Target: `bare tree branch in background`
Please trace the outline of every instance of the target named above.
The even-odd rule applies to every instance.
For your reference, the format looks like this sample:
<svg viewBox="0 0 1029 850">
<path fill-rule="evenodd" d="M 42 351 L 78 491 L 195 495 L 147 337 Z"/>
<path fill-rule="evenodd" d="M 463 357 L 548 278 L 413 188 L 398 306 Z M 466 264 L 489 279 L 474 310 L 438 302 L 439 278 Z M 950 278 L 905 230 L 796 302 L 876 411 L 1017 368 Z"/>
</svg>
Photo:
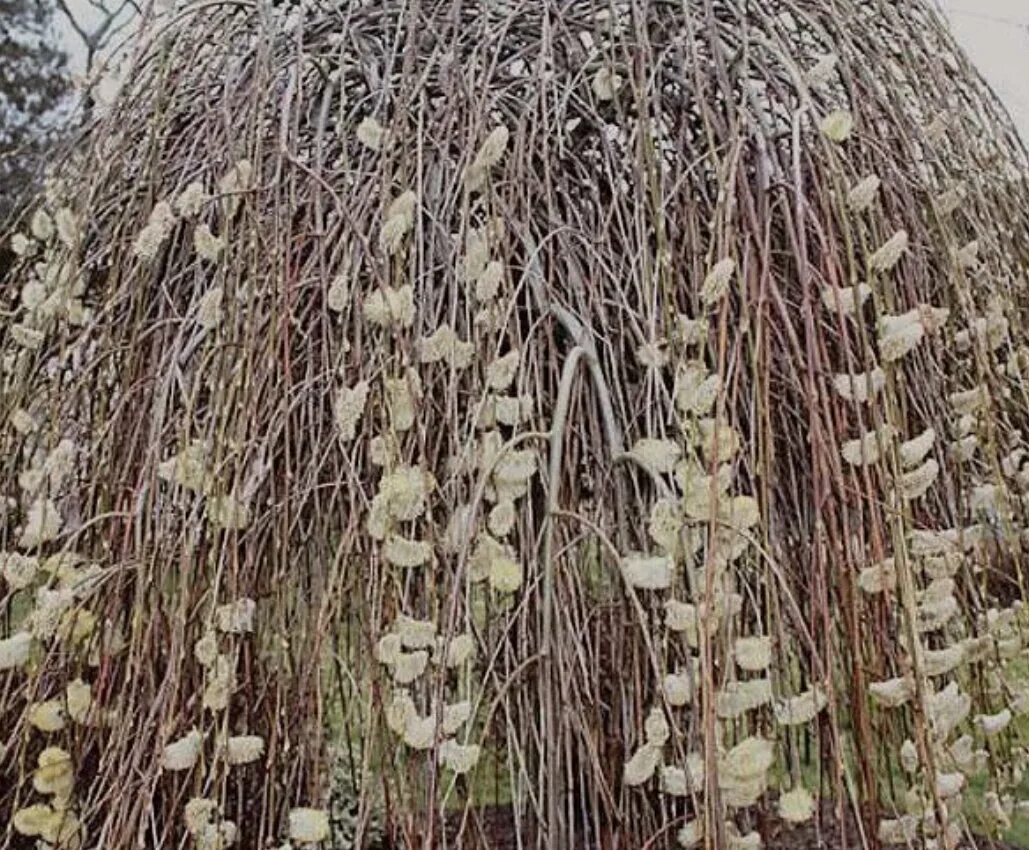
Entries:
<svg viewBox="0 0 1029 850">
<path fill-rule="evenodd" d="M 97 63 L 97 59 L 109 48 L 117 35 L 131 25 L 140 11 L 139 5 L 133 0 L 87 0 L 86 4 L 77 11 L 65 0 L 56 0 L 57 8 L 65 17 L 72 30 L 82 43 L 84 54 L 85 71 L 86 77 L 90 76 Z"/>
<path fill-rule="evenodd" d="M 53 139 L 57 117 L 68 88 L 66 56 L 51 40 L 53 11 L 49 3 L 36 3 L 23 0 L 0 0 L 0 103 L 0 232 L 6 220 L 19 208 L 19 201 L 37 185 L 40 156 Z"/>
</svg>

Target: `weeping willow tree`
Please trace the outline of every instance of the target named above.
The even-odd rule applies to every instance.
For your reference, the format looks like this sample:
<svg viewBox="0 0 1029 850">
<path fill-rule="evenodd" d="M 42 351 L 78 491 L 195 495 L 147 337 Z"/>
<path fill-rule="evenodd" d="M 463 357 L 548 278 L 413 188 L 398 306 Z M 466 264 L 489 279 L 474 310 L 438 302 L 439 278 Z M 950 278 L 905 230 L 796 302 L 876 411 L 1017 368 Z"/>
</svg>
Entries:
<svg viewBox="0 0 1029 850">
<path fill-rule="evenodd" d="M 1026 154 L 1004 113 L 927 3 L 844 0 L 487 3 L 385 1 L 282 8 L 248 2 L 187 4 L 148 23 L 119 97 L 54 173 L 34 212 L 8 236 L 18 258 L 3 289 L 0 559 L 0 830 L 6 847 L 253 847 L 335 841 L 337 846 L 490 847 L 502 803 L 520 847 L 748 846 L 809 821 L 847 847 L 910 841 L 942 849 L 970 830 L 1002 832 L 1019 813 L 1018 787 L 1027 761 L 1022 547 L 1029 479 L 1026 312 L 1029 307 Z M 353 795 L 336 806 L 341 773 Z M 962 805 L 971 782 L 987 790 Z"/>
</svg>

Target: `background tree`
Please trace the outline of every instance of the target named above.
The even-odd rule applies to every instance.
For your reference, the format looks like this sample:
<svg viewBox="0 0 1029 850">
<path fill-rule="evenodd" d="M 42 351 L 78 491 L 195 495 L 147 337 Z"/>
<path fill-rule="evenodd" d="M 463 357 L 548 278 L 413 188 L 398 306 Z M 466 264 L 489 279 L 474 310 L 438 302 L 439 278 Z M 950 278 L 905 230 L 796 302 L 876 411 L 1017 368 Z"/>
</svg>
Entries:
<svg viewBox="0 0 1029 850">
<path fill-rule="evenodd" d="M 52 139 L 58 111 L 69 88 L 65 55 L 58 47 L 53 31 L 53 8 L 42 0 L 0 0 L 0 20 L 5 24 L 0 30 L 0 222 L 6 221 L 37 176 L 41 153 Z"/>
<path fill-rule="evenodd" d="M 99 61 L 106 56 L 118 35 L 133 23 L 140 10 L 134 0 L 89 0 L 85 3 L 75 4 L 62 0 L 55 0 L 57 9 L 66 20 L 74 35 L 82 43 L 79 49 L 81 65 L 88 79 Z"/>
</svg>

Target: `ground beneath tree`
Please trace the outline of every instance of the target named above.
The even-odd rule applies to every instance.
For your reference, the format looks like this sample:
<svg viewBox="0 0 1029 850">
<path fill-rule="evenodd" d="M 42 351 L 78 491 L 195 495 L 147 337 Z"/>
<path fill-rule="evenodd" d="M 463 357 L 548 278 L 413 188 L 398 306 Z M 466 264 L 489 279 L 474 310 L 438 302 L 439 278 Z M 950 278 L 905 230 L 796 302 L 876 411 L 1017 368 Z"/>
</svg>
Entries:
<svg viewBox="0 0 1029 850">
<path fill-rule="evenodd" d="M 780 821 L 769 821 L 764 827 L 758 826 L 764 837 L 763 850 L 848 850 L 862 846 L 853 816 L 846 817 L 846 829 L 842 831 L 839 819 L 831 806 L 823 806 L 817 819 L 797 827 L 788 827 Z M 509 807 L 482 807 L 468 817 L 460 844 L 448 841 L 448 847 L 481 848 L 492 850 L 519 850 L 512 811 Z M 1019 850 L 1018 846 L 980 836 L 974 842 L 964 841 L 958 847 L 979 850 Z M 612 840 L 597 847 L 581 845 L 581 850 L 638 850 Z M 536 848 L 534 836 L 522 834 L 521 849 Z M 665 846 L 658 839 L 652 846 L 659 849 Z M 449 832 L 452 838 L 456 824 L 451 823 Z"/>
</svg>

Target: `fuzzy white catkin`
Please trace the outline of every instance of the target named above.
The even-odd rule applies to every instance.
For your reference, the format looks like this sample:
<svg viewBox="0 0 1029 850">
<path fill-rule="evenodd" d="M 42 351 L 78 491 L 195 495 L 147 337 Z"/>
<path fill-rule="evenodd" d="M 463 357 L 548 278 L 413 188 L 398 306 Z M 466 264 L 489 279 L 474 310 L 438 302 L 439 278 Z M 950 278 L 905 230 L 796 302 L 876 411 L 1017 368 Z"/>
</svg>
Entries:
<svg viewBox="0 0 1029 850">
<path fill-rule="evenodd" d="M 355 386 L 342 388 L 337 395 L 333 410 L 335 421 L 341 441 L 350 442 L 355 438 L 358 425 L 363 415 L 370 389 L 368 381 L 359 381 Z"/>
<path fill-rule="evenodd" d="M 201 223 L 195 227 L 193 237 L 194 247 L 198 255 L 203 259 L 209 262 L 216 262 L 224 251 L 225 245 L 225 240 L 214 235 L 207 223 Z"/>
<path fill-rule="evenodd" d="M 947 799 L 952 798 L 959 794 L 964 788 L 966 780 L 965 776 L 961 772 L 937 773 L 936 784 L 937 795 L 942 799 Z"/>
<path fill-rule="evenodd" d="M 32 415 L 26 410 L 20 408 L 11 413 L 10 422 L 15 431 L 23 436 L 34 432 L 38 426 Z"/>
<path fill-rule="evenodd" d="M 174 203 L 175 209 L 182 218 L 191 219 L 199 215 L 208 198 L 203 182 L 193 181 L 187 185 L 183 191 L 179 194 Z"/>
<path fill-rule="evenodd" d="M 296 808 L 289 811 L 288 822 L 288 831 L 290 840 L 299 844 L 312 844 L 324 841 L 329 838 L 330 830 L 328 814 L 325 810 L 310 808 Z"/>
<path fill-rule="evenodd" d="M 919 467 L 902 475 L 898 482 L 899 488 L 904 498 L 911 500 L 916 499 L 924 495 L 936 480 L 939 473 L 939 463 L 933 459 L 929 459 Z"/>
<path fill-rule="evenodd" d="M 881 180 L 876 174 L 870 174 L 853 186 L 848 193 L 847 200 L 849 208 L 855 212 L 861 212 L 867 210 L 873 203 L 881 185 Z"/>
<path fill-rule="evenodd" d="M 888 426 L 884 426 L 879 429 L 866 432 L 860 437 L 844 442 L 841 448 L 842 457 L 849 464 L 856 466 L 868 465 L 877 463 L 880 458 L 880 446 L 888 445 L 893 436 L 892 429 Z"/>
<path fill-rule="evenodd" d="M 912 680 L 906 677 L 897 677 L 892 679 L 870 683 L 869 692 L 875 701 L 886 707 L 898 707 L 909 701 L 914 694 L 914 686 Z"/>
<path fill-rule="evenodd" d="M 702 819 L 697 818 L 687 822 L 677 833 L 676 838 L 678 845 L 685 850 L 690 850 L 700 844 L 704 836 Z"/>
<path fill-rule="evenodd" d="M 693 693 L 692 682 L 687 672 L 668 674 L 663 679 L 663 690 L 665 698 L 669 705 L 673 707 L 678 707 L 688 704 L 692 699 Z"/>
<path fill-rule="evenodd" d="M 955 259 L 958 266 L 964 269 L 970 269 L 977 265 L 979 256 L 980 244 L 976 239 L 960 247 L 955 255 Z"/>
<path fill-rule="evenodd" d="M 330 311 L 338 313 L 343 312 L 347 305 L 350 296 L 349 277 L 344 273 L 340 273 L 333 278 L 326 292 L 326 305 Z"/>
<path fill-rule="evenodd" d="M 959 182 L 937 195 L 935 201 L 941 215 L 949 215 L 959 208 L 964 201 L 965 193 L 965 185 Z"/>
<path fill-rule="evenodd" d="M 881 820 L 879 824 L 878 837 L 881 842 L 888 844 L 901 844 L 908 845 L 917 839 L 919 819 L 911 815 L 904 815 L 899 818 Z"/>
<path fill-rule="evenodd" d="M 32 636 L 29 632 L 21 631 L 5 639 L 0 639 L 0 671 L 9 670 L 23 666 L 29 661 L 32 643 Z"/>
<path fill-rule="evenodd" d="M 516 592 L 521 586 L 523 578 L 522 565 L 514 558 L 503 555 L 493 559 L 489 565 L 487 577 L 490 587 L 498 593 L 508 594 Z"/>
<path fill-rule="evenodd" d="M 474 347 L 472 343 L 462 341 L 448 324 L 443 323 L 430 335 L 422 338 L 419 343 L 419 358 L 421 363 L 432 363 L 443 361 L 456 369 L 462 369 L 470 365 L 474 352 Z"/>
<path fill-rule="evenodd" d="M 884 361 L 888 363 L 897 361 L 915 348 L 924 337 L 926 328 L 917 309 L 901 315 L 881 317 L 879 324 L 879 341 L 881 354 Z"/>
<path fill-rule="evenodd" d="M 644 724 L 644 730 L 647 743 L 657 747 L 662 745 L 668 740 L 670 733 L 670 729 L 666 718 L 663 711 L 658 705 L 651 709 L 646 718 Z"/>
<path fill-rule="evenodd" d="M 450 642 L 447 648 L 445 658 L 445 665 L 450 668 L 458 667 L 468 662 L 474 657 L 476 649 L 474 636 L 469 633 L 464 633 L 454 637 Z"/>
<path fill-rule="evenodd" d="M 754 637 L 741 637 L 736 639 L 733 652 L 736 663 L 743 669 L 749 671 L 760 671 L 768 668 L 772 660 L 772 645 L 771 638 L 767 636 L 756 636 Z"/>
<path fill-rule="evenodd" d="M 413 227 L 417 205 L 417 195 L 411 190 L 403 193 L 394 200 L 387 209 L 386 216 L 380 235 L 380 247 L 389 255 L 396 253 L 402 245 L 407 235 Z"/>
<path fill-rule="evenodd" d="M 772 701 L 772 691 L 770 679 L 764 678 L 726 683 L 716 696 L 716 715 L 723 719 L 730 719 L 739 717 L 746 713 Z"/>
<path fill-rule="evenodd" d="M 389 729 L 399 736 L 403 736 L 409 720 L 417 717 L 417 711 L 411 696 L 404 690 L 398 690 L 394 694 L 392 699 L 385 709 L 385 720 Z"/>
<path fill-rule="evenodd" d="M 206 507 L 206 517 L 216 527 L 228 530 L 240 530 L 246 528 L 250 520 L 250 512 L 248 506 L 241 502 L 233 493 L 209 497 Z"/>
<path fill-rule="evenodd" d="M 903 466 L 908 467 L 920 464 L 936 442 L 936 433 L 934 429 L 929 427 L 912 439 L 904 442 L 899 447 L 900 458 Z"/>
<path fill-rule="evenodd" d="M 216 609 L 216 620 L 219 630 L 226 633 L 235 634 L 251 633 L 254 629 L 254 618 L 256 610 L 256 602 L 252 599 L 244 597 L 229 603 L 223 604 Z"/>
<path fill-rule="evenodd" d="M 405 745 L 415 750 L 427 750 L 433 745 L 437 723 L 436 717 L 431 714 L 423 718 L 411 713 L 406 720 L 402 735 Z"/>
<path fill-rule="evenodd" d="M 989 389 L 983 385 L 979 385 L 968 390 L 955 392 L 948 396 L 948 400 L 955 413 L 959 416 L 964 416 L 977 414 L 988 406 L 990 400 Z"/>
<path fill-rule="evenodd" d="M 236 842 L 238 830 L 234 822 L 229 820 L 222 820 L 216 823 L 210 823 L 203 826 L 195 837 L 197 850 L 226 850 Z"/>
<path fill-rule="evenodd" d="M 730 749 L 723 757 L 720 764 L 720 772 L 724 772 L 727 777 L 738 781 L 750 779 L 764 775 L 771 767 L 774 761 L 774 742 L 754 735 L 745 739 Z"/>
<path fill-rule="evenodd" d="M 53 221 L 44 209 L 40 208 L 35 211 L 32 217 L 30 224 L 30 230 L 34 238 L 42 242 L 47 242 L 53 237 L 55 230 Z"/>
<path fill-rule="evenodd" d="M 600 101 L 609 101 L 613 99 L 621 87 L 623 81 L 620 76 L 609 67 L 605 65 L 597 71 L 592 79 L 591 86 L 594 96 Z"/>
<path fill-rule="evenodd" d="M 677 558 L 683 548 L 681 535 L 684 527 L 684 520 L 678 499 L 664 498 L 656 501 L 651 510 L 648 523 L 648 533 L 651 539 L 668 555 L 673 558 Z"/>
<path fill-rule="evenodd" d="M 27 588 L 32 584 L 37 574 L 39 562 L 37 558 L 30 556 L 25 556 L 15 552 L 6 553 L 0 552 L 0 573 L 11 589 L 20 590 Z"/>
<path fill-rule="evenodd" d="M 1010 710 L 1006 708 L 995 714 L 991 715 L 986 715 L 980 714 L 975 717 L 975 723 L 984 734 L 988 737 L 994 736 L 1005 730 L 1012 720 L 1012 714 Z"/>
<path fill-rule="evenodd" d="M 820 87 L 826 84 L 832 78 L 838 63 L 838 56 L 833 53 L 827 53 L 820 57 L 815 64 L 808 69 L 805 73 L 805 78 L 809 86 L 813 87 Z"/>
<path fill-rule="evenodd" d="M 380 638 L 376 645 L 374 653 L 376 660 L 383 664 L 392 665 L 396 663 L 402 651 L 402 644 L 400 635 L 393 633 L 388 633 Z"/>
<path fill-rule="evenodd" d="M 35 243 L 24 234 L 20 233 L 16 233 L 11 240 L 10 246 L 13 253 L 17 256 L 27 256 L 35 249 Z"/>
<path fill-rule="evenodd" d="M 475 297 L 477 301 L 485 303 L 492 302 L 498 295 L 504 274 L 504 266 L 502 261 L 496 260 L 490 260 L 475 279 Z"/>
<path fill-rule="evenodd" d="M 47 733 L 60 731 L 65 728 L 66 724 L 64 707 L 60 700 L 52 699 L 31 704 L 28 709 L 26 715 L 27 722 L 38 730 Z"/>
<path fill-rule="evenodd" d="M 18 543 L 22 549 L 33 549 L 56 538 L 59 534 L 62 526 L 62 518 L 53 500 L 41 496 L 30 505 Z"/>
<path fill-rule="evenodd" d="M 401 568 L 412 568 L 421 566 L 429 562 L 432 557 L 432 546 L 428 542 L 408 539 L 397 535 L 390 535 L 387 539 L 382 550 L 383 557 L 390 563 Z"/>
<path fill-rule="evenodd" d="M 728 462 L 735 456 L 742 446 L 742 440 L 735 428 L 723 421 L 713 418 L 703 418 L 697 424 L 701 451 L 708 467 Z"/>
<path fill-rule="evenodd" d="M 661 759 L 661 748 L 647 743 L 638 749 L 625 765 L 623 777 L 625 784 L 629 786 L 641 785 L 652 777 Z"/>
<path fill-rule="evenodd" d="M 662 793 L 672 796 L 681 797 L 689 796 L 690 788 L 689 778 L 685 769 L 671 765 L 662 765 L 659 772 L 660 786 Z"/>
<path fill-rule="evenodd" d="M 133 252 L 136 257 L 147 262 L 154 260 L 162 246 L 169 237 L 176 223 L 175 215 L 170 204 L 165 201 L 161 201 L 153 208 L 147 224 L 139 233 L 133 245 Z"/>
<path fill-rule="evenodd" d="M 206 684 L 202 696 L 202 703 L 203 707 L 212 711 L 221 711 L 226 709 L 236 684 L 234 665 L 233 659 L 226 655 L 219 655 L 208 670 Z"/>
<path fill-rule="evenodd" d="M 701 286 L 700 295 L 703 305 L 709 308 L 718 303 L 728 293 L 730 284 L 736 268 L 735 260 L 729 256 L 720 260 L 712 267 Z"/>
<path fill-rule="evenodd" d="M 181 771 L 190 769 L 195 765 L 199 757 L 203 738 L 200 732 L 196 728 L 185 736 L 167 745 L 164 749 L 162 757 L 162 768 L 171 771 Z"/>
<path fill-rule="evenodd" d="M 488 168 L 498 164 L 502 158 L 506 150 L 510 134 L 508 129 L 503 125 L 497 125 L 489 134 L 477 154 L 476 161 L 481 165 Z"/>
<path fill-rule="evenodd" d="M 29 350 L 36 350 L 40 348 L 45 340 L 45 333 L 24 323 L 10 325 L 11 338 L 19 345 Z"/>
<path fill-rule="evenodd" d="M 212 482 L 208 467 L 207 448 L 203 440 L 191 440 L 181 451 L 159 464 L 156 471 L 158 478 L 199 493 L 208 491 Z"/>
<path fill-rule="evenodd" d="M 363 118 L 356 128 L 356 136 L 359 142 L 367 148 L 374 151 L 378 151 L 382 149 L 385 136 L 385 131 L 379 122 L 372 116 L 368 115 Z"/>
<path fill-rule="evenodd" d="M 499 125 L 490 132 L 477 153 L 466 174 L 466 185 L 469 191 L 477 191 L 482 189 L 485 184 L 490 170 L 500 162 L 506 150 L 510 133 L 505 126 Z"/>
<path fill-rule="evenodd" d="M 65 699 L 67 716 L 77 723 L 85 724 L 93 704 L 91 685 L 78 678 L 66 684 Z"/>
<path fill-rule="evenodd" d="M 627 584 L 636 589 L 653 590 L 664 590 L 671 586 L 673 567 L 671 559 L 667 555 L 647 556 L 636 553 L 632 553 L 623 557 L 620 562 L 620 571 Z"/>
<path fill-rule="evenodd" d="M 487 525 L 491 534 L 498 538 L 506 537 L 513 529 L 516 519 L 516 514 L 513 500 L 507 499 L 499 502 L 491 510 L 487 519 Z"/>
<path fill-rule="evenodd" d="M 398 434 L 408 431 L 414 425 L 416 418 L 416 404 L 421 395 L 421 383 L 417 373 L 411 369 L 407 374 L 397 378 L 385 378 L 383 382 L 386 405 L 389 415 L 391 429 Z"/>
<path fill-rule="evenodd" d="M 828 705 L 828 698 L 823 688 L 815 686 L 795 696 L 777 701 L 774 707 L 774 712 L 777 723 L 787 726 L 799 725 L 810 722 Z"/>
<path fill-rule="evenodd" d="M 515 349 L 494 360 L 486 368 L 486 381 L 490 388 L 500 392 L 507 390 L 514 380 L 519 363 L 520 355 L 519 350 Z"/>
<path fill-rule="evenodd" d="M 227 217 L 231 218 L 239 207 L 241 193 L 250 189 L 254 171 L 252 163 L 248 160 L 244 159 L 234 164 L 219 181 L 218 186 L 219 192 L 224 195 L 223 202 L 223 209 Z"/>
<path fill-rule="evenodd" d="M 365 299 L 363 306 L 363 315 L 368 322 L 378 327 L 387 328 L 393 327 L 406 328 L 413 324 L 415 318 L 414 289 L 409 283 L 397 288 L 385 286 L 370 293 Z"/>
<path fill-rule="evenodd" d="M 668 365 L 670 358 L 667 348 L 667 344 L 665 340 L 657 340 L 643 343 L 637 350 L 636 355 L 637 361 L 646 368 L 657 371 Z"/>
<path fill-rule="evenodd" d="M 479 281 L 486 271 L 490 260 L 489 240 L 485 228 L 471 228 L 468 232 L 465 239 L 465 250 L 461 263 L 460 274 L 465 281 L 472 283 Z M 487 298 L 479 298 L 480 301 L 492 300 Z"/>
<path fill-rule="evenodd" d="M 716 374 L 709 374 L 706 364 L 699 361 L 689 361 L 677 367 L 675 383 L 673 392 L 678 410 L 684 417 L 692 415 L 699 416 L 707 415 L 715 403 L 721 388 L 721 378 Z"/>
<path fill-rule="evenodd" d="M 420 677 L 425 670 L 428 660 L 428 653 L 422 649 L 408 653 L 399 653 L 393 666 L 393 675 L 394 681 L 401 685 L 410 684 Z"/>
<path fill-rule="evenodd" d="M 856 315 L 862 308 L 872 293 L 871 287 L 866 284 L 861 284 L 856 286 L 839 288 L 835 287 L 827 287 L 823 289 L 821 297 L 824 308 L 829 312 L 834 314 L 838 311 L 846 316 Z"/>
<path fill-rule="evenodd" d="M 194 656 L 199 663 L 204 667 L 208 667 L 214 664 L 218 657 L 218 648 L 217 637 L 214 631 L 207 631 L 194 645 Z"/>
<path fill-rule="evenodd" d="M 841 143 L 847 140 L 853 131 L 854 123 L 853 116 L 849 110 L 839 109 L 826 115 L 819 124 L 819 131 L 832 142 Z"/>
<path fill-rule="evenodd" d="M 480 747 L 474 744 L 462 745 L 449 738 L 441 744 L 439 750 L 439 757 L 441 762 L 456 774 L 464 774 L 473 769 L 480 757 Z"/>
<path fill-rule="evenodd" d="M 872 270 L 878 272 L 888 272 L 893 268 L 908 249 L 909 239 L 906 230 L 900 230 L 895 233 L 869 257 L 869 265 Z"/>
<path fill-rule="evenodd" d="M 472 706 L 471 702 L 467 700 L 463 700 L 456 703 L 444 706 L 441 718 L 441 730 L 444 735 L 453 735 L 471 718 Z"/>
<path fill-rule="evenodd" d="M 425 512 L 427 495 L 433 484 L 432 478 L 418 467 L 412 466 L 399 466 L 382 477 L 376 499 L 381 499 L 384 510 L 392 519 L 402 522 L 407 522 L 417 519 Z"/>
<path fill-rule="evenodd" d="M 871 566 L 862 569 L 858 576 L 858 584 L 862 591 L 869 594 L 875 594 L 893 590 L 896 585 L 896 571 L 893 558 L 889 558 Z"/>
<path fill-rule="evenodd" d="M 246 764 L 258 760 L 264 753 L 265 745 L 263 737 L 256 735 L 245 735 L 243 736 L 232 736 L 227 739 L 226 746 L 226 758 L 228 763 L 233 766 Z"/>
<path fill-rule="evenodd" d="M 810 792 L 802 786 L 798 786 L 781 795 L 778 802 L 778 808 L 780 816 L 789 823 L 801 823 L 810 820 L 814 813 L 814 799 Z"/>
<path fill-rule="evenodd" d="M 188 832 L 192 835 L 200 833 L 203 828 L 209 825 L 218 812 L 219 807 L 216 801 L 205 798 L 191 798 L 184 807 L 184 821 Z"/>
<path fill-rule="evenodd" d="M 410 649 L 428 649 L 434 647 L 436 640 L 437 628 L 435 623 L 430 620 L 420 620 L 401 614 L 396 620 L 395 629 L 401 640 L 403 647 Z"/>
<path fill-rule="evenodd" d="M 667 474 L 671 473 L 682 454 L 682 448 L 672 440 L 645 437 L 636 441 L 629 452 L 636 461 L 653 474 Z"/>
<path fill-rule="evenodd" d="M 904 770 L 909 773 L 913 773 L 917 770 L 919 763 L 919 759 L 916 746 L 910 739 L 906 739 L 903 743 L 900 749 L 900 758 L 901 764 Z"/>
</svg>

